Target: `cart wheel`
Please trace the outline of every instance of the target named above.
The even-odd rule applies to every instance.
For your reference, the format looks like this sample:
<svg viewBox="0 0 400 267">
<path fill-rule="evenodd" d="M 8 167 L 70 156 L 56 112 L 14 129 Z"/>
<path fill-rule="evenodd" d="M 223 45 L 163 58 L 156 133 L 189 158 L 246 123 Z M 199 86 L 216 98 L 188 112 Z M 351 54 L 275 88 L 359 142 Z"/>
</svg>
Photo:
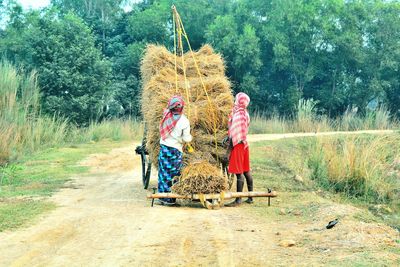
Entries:
<svg viewBox="0 0 400 267">
<path fill-rule="evenodd" d="M 152 165 L 148 155 L 146 155 L 144 151 L 141 152 L 142 170 L 142 178 L 144 189 L 147 189 L 149 185 L 150 178 L 151 172 L 151 165 Z"/>
<path fill-rule="evenodd" d="M 210 210 L 216 210 L 221 208 L 221 202 L 217 199 L 213 199 L 211 200 L 206 200 L 205 203 L 205 207 Z"/>
</svg>

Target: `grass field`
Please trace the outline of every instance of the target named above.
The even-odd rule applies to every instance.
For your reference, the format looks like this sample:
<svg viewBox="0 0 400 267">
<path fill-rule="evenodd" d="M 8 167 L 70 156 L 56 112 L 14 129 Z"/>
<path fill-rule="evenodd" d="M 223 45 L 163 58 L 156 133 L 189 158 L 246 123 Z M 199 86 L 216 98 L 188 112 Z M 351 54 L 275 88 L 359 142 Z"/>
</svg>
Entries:
<svg viewBox="0 0 400 267">
<path fill-rule="evenodd" d="M 6 230 L 15 229 L 24 225 L 28 223 L 32 223 L 39 215 L 52 210 L 57 207 L 53 203 L 45 201 L 25 200 L 13 200 L 9 201 L 0 202 L 0 232 Z"/>
<path fill-rule="evenodd" d="M 254 178 L 258 186 L 262 188 L 272 188 L 280 192 L 290 192 L 284 201 L 295 207 L 297 202 L 303 198 L 305 192 L 308 192 L 305 200 L 324 204 L 324 198 L 333 199 L 340 203 L 349 203 L 367 209 L 369 214 L 361 214 L 360 218 L 384 222 L 400 230 L 400 175 L 398 161 L 400 147 L 399 136 L 396 134 L 391 136 L 381 137 L 362 136 L 357 138 L 349 137 L 298 138 L 259 142 L 252 145 L 251 160 Z M 342 153 L 351 148 L 358 150 L 351 154 Z M 310 207 L 302 207 L 301 209 L 312 213 L 312 206 Z M 354 148 L 354 144 L 359 145 Z"/>
<path fill-rule="evenodd" d="M 72 175 L 83 175 L 87 172 L 87 168 L 76 164 L 90 154 L 106 151 L 117 145 L 121 145 L 125 141 L 138 140 L 142 135 L 143 131 L 141 123 L 135 119 L 115 120 L 106 120 L 90 124 L 86 127 L 77 127 L 71 124 L 65 119 L 56 116 L 50 117 L 41 114 L 40 105 L 40 90 L 38 86 L 36 73 L 32 72 L 28 75 L 23 74 L 10 64 L 6 62 L 0 62 L 0 193 L 0 231 L 18 227 L 33 219 L 43 212 L 53 209 L 54 205 L 42 199 L 49 196 L 63 186 Z"/>
</svg>

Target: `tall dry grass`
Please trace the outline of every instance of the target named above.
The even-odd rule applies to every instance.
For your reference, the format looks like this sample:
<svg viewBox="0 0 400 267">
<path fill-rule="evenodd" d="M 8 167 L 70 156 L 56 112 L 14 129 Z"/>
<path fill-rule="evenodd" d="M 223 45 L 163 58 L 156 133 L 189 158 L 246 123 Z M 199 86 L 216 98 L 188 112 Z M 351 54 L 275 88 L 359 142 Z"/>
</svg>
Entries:
<svg viewBox="0 0 400 267">
<path fill-rule="evenodd" d="M 295 119 L 293 122 L 293 128 L 298 130 L 298 132 L 310 132 L 315 131 L 317 119 L 315 109 L 316 109 L 316 105 L 317 103 L 311 99 L 310 100 L 300 99 L 298 103 L 296 112 L 297 112 Z"/>
<path fill-rule="evenodd" d="M 255 134 L 278 133 L 285 133 L 289 131 L 290 126 L 287 120 L 275 113 L 267 119 L 263 114 L 257 113 L 256 113 L 251 116 L 251 120 L 249 132 L 251 134 Z"/>
<path fill-rule="evenodd" d="M 40 96 L 39 90 L 37 83 L 36 74 L 33 72 L 28 75 L 20 74 L 13 66 L 6 62 L 0 62 L 0 141 L 0 165 L 17 157 L 22 153 L 31 152 L 44 145 L 55 145 L 62 141 L 66 137 L 67 121 L 58 119 L 40 116 L 39 102 Z"/>
<path fill-rule="evenodd" d="M 400 135 L 387 135 L 389 136 L 369 137 L 364 136 L 340 138 L 335 137 L 315 139 L 306 152 L 308 156 L 308 164 L 312 173 L 311 178 L 315 180 L 326 189 L 344 193 L 349 197 L 354 197 L 363 198 L 368 201 L 389 202 L 400 199 L 400 172 L 396 169 L 400 158 Z"/>
<path fill-rule="evenodd" d="M 143 123 L 135 118 L 107 120 L 100 122 L 94 122 L 90 123 L 88 127 L 83 128 L 71 127 L 70 132 L 69 138 L 66 140 L 71 143 L 83 143 L 92 141 L 96 142 L 102 140 L 107 139 L 115 141 L 130 140 L 140 140 L 143 136 Z"/>
<path fill-rule="evenodd" d="M 260 113 L 256 113 L 251 116 L 251 121 L 249 133 L 253 134 L 303 132 L 316 132 L 339 131 L 354 131 L 361 130 L 384 129 L 399 129 L 400 123 L 393 117 L 385 106 L 380 106 L 374 110 L 369 110 L 363 115 L 357 112 L 357 109 L 347 109 L 342 116 L 335 118 L 330 118 L 326 116 L 318 114 L 316 108 L 316 102 L 311 99 L 308 100 L 300 99 L 295 114 L 291 117 L 284 117 L 274 114 L 268 117 Z"/>
<path fill-rule="evenodd" d="M 98 141 L 102 139 L 119 140 L 135 140 L 141 137 L 143 132 L 141 123 L 134 119 L 120 120 L 111 120 L 98 123 L 91 123 L 87 128 L 78 128 L 68 123 L 67 119 L 63 119 L 56 116 L 51 117 L 45 116 L 40 113 L 40 93 L 35 72 L 25 75 L 20 73 L 10 64 L 6 62 L 0 62 L 0 165 L 16 159 L 22 155 L 47 147 L 51 147 L 60 146 L 66 143 L 79 143 L 93 141 Z"/>
</svg>

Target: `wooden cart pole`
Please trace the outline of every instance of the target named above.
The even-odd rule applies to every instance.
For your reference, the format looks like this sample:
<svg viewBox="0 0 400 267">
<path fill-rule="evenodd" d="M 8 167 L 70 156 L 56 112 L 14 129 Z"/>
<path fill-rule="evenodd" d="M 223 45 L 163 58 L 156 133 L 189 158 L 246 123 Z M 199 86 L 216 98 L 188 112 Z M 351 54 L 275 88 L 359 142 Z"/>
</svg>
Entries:
<svg viewBox="0 0 400 267">
<path fill-rule="evenodd" d="M 277 192 L 275 191 L 271 191 L 273 192 L 225 192 L 223 198 L 225 199 L 229 199 L 241 197 L 266 197 L 270 198 L 273 197 L 277 197 Z M 150 194 L 146 197 L 150 199 L 159 198 L 165 198 L 186 199 L 190 199 L 199 200 L 201 195 L 202 194 L 185 195 L 181 195 L 173 193 L 153 193 L 155 194 Z M 221 198 L 221 194 L 203 194 L 204 198 L 209 199 L 217 199 Z"/>
</svg>

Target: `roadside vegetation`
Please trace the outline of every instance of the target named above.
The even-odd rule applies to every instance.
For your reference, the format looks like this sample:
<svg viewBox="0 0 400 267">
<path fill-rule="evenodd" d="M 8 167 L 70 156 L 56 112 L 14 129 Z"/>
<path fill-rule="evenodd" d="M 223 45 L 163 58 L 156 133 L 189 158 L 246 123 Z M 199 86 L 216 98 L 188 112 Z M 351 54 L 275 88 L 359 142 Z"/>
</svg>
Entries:
<svg viewBox="0 0 400 267">
<path fill-rule="evenodd" d="M 136 139 L 140 135 L 142 130 L 141 123 L 134 119 L 129 118 L 122 120 L 104 120 L 100 122 L 92 122 L 86 127 L 78 127 L 67 119 L 56 115 L 50 116 L 42 114 L 40 107 L 40 91 L 37 82 L 37 76 L 35 72 L 26 75 L 20 72 L 14 67 L 6 62 L 1 62 L 0 68 L 0 165 L 4 165 L 10 162 L 17 160 L 22 156 L 44 148 L 55 147 L 60 147 L 64 145 L 97 141 L 104 139 L 110 139 L 115 141 Z"/>
<path fill-rule="evenodd" d="M 82 175 L 87 171 L 86 167 L 79 166 L 78 162 L 90 154 L 109 150 L 118 144 L 139 139 L 142 134 L 142 128 L 141 123 L 133 119 L 115 120 L 104 120 L 100 122 L 92 122 L 86 127 L 78 127 L 67 120 L 57 116 L 50 117 L 41 113 L 40 106 L 40 95 L 36 80 L 36 73 L 32 72 L 28 75 L 22 74 L 7 62 L 1 62 L 0 67 L 0 203 L 0 231 L 17 227 L 41 213 L 53 209 L 54 205 L 43 198 L 49 196 L 55 191 L 64 186 L 65 182 L 73 175 Z"/>
<path fill-rule="evenodd" d="M 349 198 L 358 198 L 367 202 L 386 203 L 398 202 L 400 195 L 400 152 L 400 135 L 389 136 L 370 136 L 334 138 L 330 137 L 316 139 L 304 152 L 307 157 L 307 164 L 311 171 L 311 178 L 320 184 L 324 189 L 336 192 L 342 192 Z"/>
<path fill-rule="evenodd" d="M 325 115 L 321 115 L 317 107 L 317 102 L 311 99 L 305 100 L 300 98 L 296 109 L 292 116 L 281 117 L 276 113 L 270 116 L 265 116 L 260 113 L 255 113 L 251 118 L 251 122 L 249 132 L 253 134 L 284 133 L 305 132 L 318 132 L 341 131 L 373 130 L 396 129 L 400 129 L 400 124 L 396 117 L 392 116 L 389 110 L 384 106 L 379 106 L 372 109 L 368 109 L 364 114 L 357 112 L 357 108 L 348 108 L 341 116 L 334 118 L 330 118 Z"/>
<path fill-rule="evenodd" d="M 252 153 L 252 161 L 255 178 L 261 187 L 269 187 L 281 192 L 303 192 L 311 197 L 311 193 L 316 192 L 323 197 L 327 196 L 343 203 L 349 202 L 365 209 L 375 216 L 362 216 L 371 219 L 381 221 L 395 228 L 400 230 L 400 159 L 400 134 L 394 134 L 377 136 L 366 135 L 354 136 L 340 136 L 296 138 L 254 143 Z"/>
</svg>

